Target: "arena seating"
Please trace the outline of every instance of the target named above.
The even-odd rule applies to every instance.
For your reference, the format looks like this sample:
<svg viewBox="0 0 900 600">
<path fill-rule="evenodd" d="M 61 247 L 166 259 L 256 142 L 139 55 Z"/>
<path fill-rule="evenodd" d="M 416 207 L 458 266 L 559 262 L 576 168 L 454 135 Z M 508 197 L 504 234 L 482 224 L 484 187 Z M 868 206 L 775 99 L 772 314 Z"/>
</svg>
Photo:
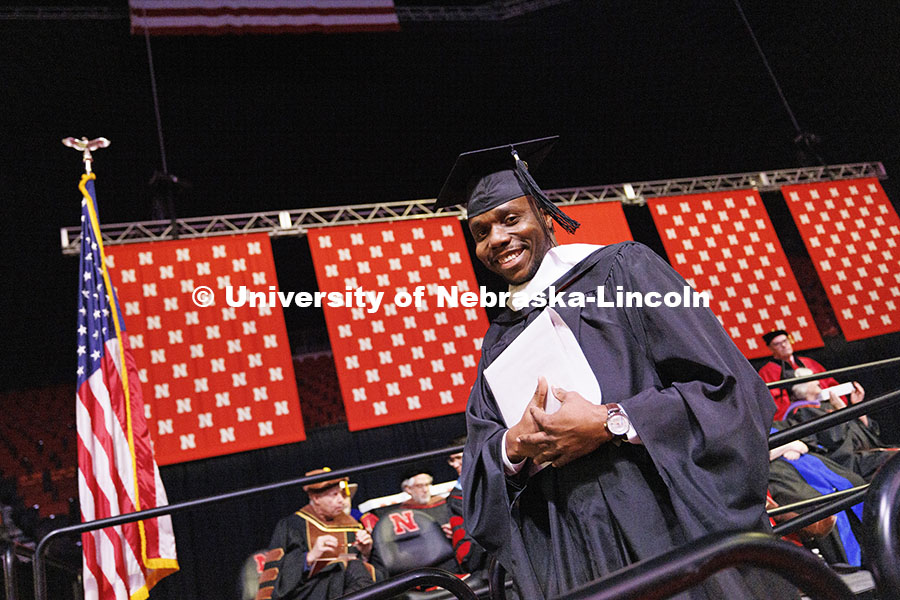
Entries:
<svg viewBox="0 0 900 600">
<path fill-rule="evenodd" d="M 329 351 L 294 357 L 294 368 L 304 420 L 304 424 L 307 430 L 329 425 L 346 422 L 346 418 L 337 375 L 332 354 Z"/>
<path fill-rule="evenodd" d="M 25 506 L 36 507 L 41 517 L 77 515 L 77 465 L 76 432 L 74 420 L 74 381 L 73 384 L 5 393 L 0 396 L 0 407 L 5 417 L 0 423 L 0 476 L 14 481 L 16 490 Z M 319 352 L 294 358 L 295 373 L 306 429 L 312 429 L 347 421 L 344 409 L 333 358 L 330 352 Z"/>
<path fill-rule="evenodd" d="M 77 497 L 77 460 L 74 415 L 74 384 L 7 393 L 0 396 L 0 407 L 5 417 L 0 423 L 0 467 L 3 477 L 14 480 L 17 494 L 26 506 L 36 507 L 40 517 L 69 516 Z"/>
</svg>

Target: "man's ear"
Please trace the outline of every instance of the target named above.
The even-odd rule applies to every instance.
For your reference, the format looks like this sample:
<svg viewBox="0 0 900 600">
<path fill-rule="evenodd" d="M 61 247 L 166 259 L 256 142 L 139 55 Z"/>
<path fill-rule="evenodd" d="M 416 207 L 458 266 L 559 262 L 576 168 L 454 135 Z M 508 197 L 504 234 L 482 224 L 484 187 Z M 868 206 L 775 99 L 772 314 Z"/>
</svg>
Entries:
<svg viewBox="0 0 900 600">
<path fill-rule="evenodd" d="M 547 231 L 551 233 L 555 233 L 554 228 L 555 223 L 550 213 L 542 209 L 541 212 Z"/>
</svg>

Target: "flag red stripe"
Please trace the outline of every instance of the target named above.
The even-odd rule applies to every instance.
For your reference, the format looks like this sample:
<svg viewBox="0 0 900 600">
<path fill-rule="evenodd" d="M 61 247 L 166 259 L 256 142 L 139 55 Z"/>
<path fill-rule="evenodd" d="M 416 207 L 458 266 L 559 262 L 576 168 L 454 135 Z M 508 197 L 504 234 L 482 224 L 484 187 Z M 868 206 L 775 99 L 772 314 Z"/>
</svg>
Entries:
<svg viewBox="0 0 900 600">
<path fill-rule="evenodd" d="M 94 539 L 94 532 L 86 532 L 82 534 L 82 544 L 84 561 L 84 566 L 90 573 L 96 583 L 98 594 L 102 590 L 112 589 L 110 583 L 100 569 L 97 562 L 96 545 Z"/>
<path fill-rule="evenodd" d="M 132 442 L 137 476 L 136 505 L 133 510 L 142 510 L 156 506 L 156 472 L 150 438 L 143 412 L 144 408 L 140 387 L 140 380 L 135 361 L 126 337 L 123 336 L 124 352 L 130 390 Z M 153 519 L 153 527 L 145 527 L 145 538 L 148 556 L 158 555 L 159 545 L 159 533 L 157 520 Z M 125 423 L 126 417 L 123 413 L 120 417 L 120 422 Z M 132 526 L 137 530 L 138 526 L 135 522 Z M 137 556 L 141 555 L 139 546 Z M 127 428 L 122 427 L 127 433 Z"/>
<path fill-rule="evenodd" d="M 85 472 L 85 480 L 94 497 L 95 507 L 94 518 L 99 519 L 134 512 L 135 506 L 128 494 L 120 473 L 113 462 L 115 442 L 111 433 L 102 425 L 106 421 L 103 407 L 86 383 L 79 391 L 80 399 L 91 414 L 92 432 L 110 463 L 110 472 L 101 474 L 106 476 L 116 494 L 115 498 L 109 498 L 101 486 L 93 460 L 93 455 L 86 451 L 85 458 L 89 466 L 89 471 Z M 124 401 L 121 381 L 118 377 L 118 372 L 110 356 L 110 351 L 103 356 L 101 369 L 105 374 L 104 380 L 111 386 L 107 390 L 110 394 L 110 402 L 117 412 L 122 412 Z M 122 532 L 135 557 L 139 559 L 141 555 L 141 548 L 137 524 L 131 523 L 122 526 Z M 113 531 L 107 534 L 113 542 L 118 556 L 121 550 L 119 537 Z M 79 435 L 79 443 L 83 442 Z"/>
<path fill-rule="evenodd" d="M 128 443 L 128 432 L 125 411 L 126 398 L 119 372 L 112 358 L 118 350 L 117 344 L 112 341 L 107 344 L 107 351 L 102 360 L 101 367 L 109 396 L 110 405 L 125 437 L 124 441 Z M 134 512 L 134 502 L 126 493 L 125 483 L 121 478 L 123 474 L 116 464 L 116 469 L 111 473 L 117 494 L 119 509 L 124 512 Z M 112 461 L 116 455 L 113 449 L 115 445 L 113 439 L 114 431 L 104 431 L 108 438 L 110 451 L 106 454 Z M 102 409 L 98 401 L 94 406 L 99 413 Z M 94 429 L 103 426 L 94 419 Z M 131 460 L 129 455 L 118 460 Z M 131 488 L 133 480 L 126 483 Z M 120 450 L 128 450 L 128 448 L 120 448 Z M 106 446 L 106 439 L 103 444 Z"/>
<path fill-rule="evenodd" d="M 107 353 L 103 356 L 102 366 L 110 395 L 110 401 L 127 441 L 128 431 L 124 406 L 126 400 L 122 381 L 113 359 L 118 348 L 114 340 L 107 344 Z M 129 496 L 127 490 L 132 488 L 134 481 L 124 482 L 121 478 L 123 474 L 117 467 L 110 473 L 117 498 L 119 514 L 135 512 L 138 508 L 134 501 L 140 501 L 141 494 L 145 499 L 150 492 L 141 489 L 142 480 L 145 480 L 148 474 L 152 477 L 152 464 L 140 460 L 136 463 L 138 478 L 138 489 L 134 490 L 135 500 Z M 121 528 L 135 556 L 141 561 L 142 553 L 138 523 L 128 523 Z M 134 446 L 134 452 L 140 458 L 141 448 L 139 431 L 132 431 L 131 440 Z M 129 382 L 137 382 L 137 371 L 131 368 Z M 133 406 L 139 396 L 132 393 L 130 397 Z M 103 430 L 112 445 L 113 441 L 109 431 Z M 133 362 L 130 353 L 126 353 L 126 363 Z M 133 429 L 139 419 L 133 419 Z M 99 403 L 95 403 L 96 408 L 101 411 Z M 155 532 L 157 527 L 147 528 Z M 136 408 L 132 406 L 132 416 Z M 147 488 L 147 481 L 142 482 Z M 96 423 L 99 419 L 91 419 Z M 123 459 L 130 460 L 130 456 Z"/>
<path fill-rule="evenodd" d="M 311 33 L 381 32 L 386 31 L 399 31 L 399 25 L 395 24 L 378 25 L 358 23 L 344 26 L 330 25 L 281 26 L 246 25 L 242 26 L 220 26 L 210 27 L 196 26 L 174 27 L 148 27 L 153 35 L 193 35 L 197 34 L 208 35 L 253 34 Z M 132 26 L 131 33 L 136 34 L 144 32 L 142 26 Z"/>
<path fill-rule="evenodd" d="M 90 388 L 86 383 L 79 391 L 79 397 L 91 416 L 92 435 L 93 441 L 79 439 L 80 442 L 85 443 L 87 456 L 91 459 L 91 470 L 84 473 L 96 500 L 98 491 L 108 503 L 115 499 L 121 511 L 122 507 L 123 491 L 122 482 L 114 463 L 114 444 L 112 434 L 104 427 L 105 417 L 103 408 L 92 392 Z M 95 476 L 93 456 L 98 451 L 104 453 L 110 464 L 110 472 L 102 474 L 108 477 L 116 492 L 116 499 L 107 498 Z M 132 506 L 130 500 L 125 496 L 126 506 Z M 102 516 L 112 516 L 108 507 L 107 512 Z M 96 514 L 94 518 L 104 518 Z M 127 510 L 123 512 L 132 512 Z"/>
<path fill-rule="evenodd" d="M 177 16 L 194 17 L 238 16 L 293 16 L 316 15 L 346 15 L 395 14 L 396 10 L 390 6 L 375 6 L 371 7 L 357 6 L 348 6 L 346 7 L 311 7 L 257 8 L 249 7 L 231 8 L 225 7 L 211 8 L 194 7 L 149 9 L 131 8 L 131 16 L 138 18 L 166 17 L 179 17 Z"/>
<path fill-rule="evenodd" d="M 94 519 L 103 519 L 114 515 L 111 509 L 111 502 L 100 488 L 100 484 L 94 476 L 94 466 L 91 454 L 82 445 L 82 440 L 80 435 L 78 439 L 79 449 L 79 457 L 84 461 L 80 463 L 87 486 L 91 491 L 95 510 L 93 515 Z M 128 581 L 126 568 L 124 562 L 124 552 L 119 535 L 114 528 L 106 528 L 92 533 L 105 536 L 113 547 L 115 562 L 114 568 L 118 578 L 124 582 Z M 99 564 L 101 557 L 99 553 L 88 555 Z M 105 597 L 101 592 L 100 598 Z"/>
<path fill-rule="evenodd" d="M 93 576 L 99 591 L 107 590 L 111 589 L 111 584 L 99 567 L 98 560 L 97 548 L 94 537 L 97 532 L 86 532 L 82 534 L 83 557 L 85 566 Z M 91 463 L 90 457 L 82 443 L 80 436 L 77 436 L 77 450 L 79 465 L 87 465 Z M 94 515 L 86 516 L 83 511 L 86 499 L 82 498 L 82 521 L 94 520 Z M 81 471 L 81 476 L 86 481 L 85 471 Z M 91 496 L 91 504 L 95 495 L 92 491 Z M 99 597 L 104 597 L 101 593 Z"/>
<path fill-rule="evenodd" d="M 92 418 L 92 432 L 109 459 L 111 467 L 115 467 L 115 443 L 112 433 L 104 427 L 105 419 L 104 408 L 92 392 L 87 384 L 78 391 Z M 103 358 L 101 369 L 105 372 L 104 379 L 112 384 L 107 390 L 110 395 L 110 402 L 116 413 L 120 411 L 125 399 L 115 366 L 107 353 Z M 134 503 L 125 491 L 125 486 L 121 478 L 121 474 L 117 468 L 112 468 L 109 475 L 117 493 L 118 508 L 122 513 L 135 511 Z M 96 472 L 91 470 L 92 475 Z"/>
<path fill-rule="evenodd" d="M 125 358 L 128 371 L 128 377 L 132 393 L 130 394 L 132 419 L 132 441 L 137 471 L 138 487 L 136 499 L 138 505 L 127 495 L 125 486 L 117 470 L 114 474 L 116 488 L 119 492 L 120 508 L 123 512 L 134 512 L 135 510 L 149 508 L 145 504 L 150 501 L 155 505 L 156 491 L 155 470 L 152 463 L 153 459 L 146 422 L 143 418 L 133 418 L 136 415 L 142 416 L 143 406 L 139 399 L 140 395 L 135 393 L 135 387 L 139 381 L 139 376 L 127 341 L 125 341 Z M 128 436 L 127 419 L 124 409 L 125 400 L 122 383 L 119 374 L 111 357 L 116 350 L 116 344 L 112 341 L 109 345 L 109 351 L 104 358 L 104 369 L 108 369 L 107 381 L 110 383 L 111 403 L 124 433 Z M 148 528 L 147 537 L 148 548 L 158 548 L 158 534 L 157 527 Z M 139 540 L 135 549 L 136 555 L 140 556 Z M 130 527 L 134 528 L 137 536 L 137 525 L 132 523 Z"/>
<path fill-rule="evenodd" d="M 94 468 L 93 453 L 84 447 L 84 458 L 91 467 L 90 471 L 84 471 L 85 480 L 95 500 L 95 519 L 127 513 L 135 511 L 134 505 L 126 492 L 118 470 L 113 467 L 107 474 L 110 482 L 116 492 L 115 502 L 118 506 L 117 513 L 112 511 L 112 499 L 108 498 L 96 476 L 96 472 Z M 101 408 L 89 389 L 84 386 L 80 392 L 81 400 L 90 411 L 91 401 L 94 408 L 92 423 L 96 423 L 99 419 Z M 95 428 L 94 435 L 100 443 L 100 446 L 110 461 L 110 467 L 114 466 L 108 450 L 112 447 L 112 438 L 109 432 L 102 428 Z M 106 504 L 100 504 L 101 507 L 105 506 L 105 511 L 102 515 L 98 513 L 97 506 L 98 497 L 102 497 Z M 78 444 L 83 444 L 84 440 L 79 436 Z M 137 549 L 137 555 L 139 555 L 140 546 L 138 542 Z"/>
</svg>

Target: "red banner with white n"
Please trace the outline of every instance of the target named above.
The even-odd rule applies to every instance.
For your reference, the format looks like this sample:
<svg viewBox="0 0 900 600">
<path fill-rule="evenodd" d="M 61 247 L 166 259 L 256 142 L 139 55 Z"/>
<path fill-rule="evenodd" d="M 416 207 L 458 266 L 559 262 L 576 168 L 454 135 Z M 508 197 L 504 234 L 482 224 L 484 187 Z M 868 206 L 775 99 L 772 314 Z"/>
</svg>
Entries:
<svg viewBox="0 0 900 600">
<path fill-rule="evenodd" d="M 769 355 L 769 351 L 760 339 L 761 334 L 776 328 L 792 332 L 798 349 L 821 346 L 823 342 L 760 198 L 756 190 L 737 190 L 725 192 L 654 198 L 647 202 L 672 266 L 698 291 L 708 291 L 711 295 L 710 307 L 738 347 L 748 359 Z"/>
<path fill-rule="evenodd" d="M 438 287 L 448 292 L 477 292 L 477 285 L 460 225 L 456 217 L 338 227 L 309 231 L 310 247 L 320 291 L 336 299 L 323 305 L 350 431 L 456 413 L 464 410 L 475 376 L 482 338 L 489 324 L 482 306 L 438 306 Z M 378 306 L 354 293 L 382 294 Z"/>
<path fill-rule="evenodd" d="M 855 340 L 892 332 L 900 331 L 900 267 L 900 219 L 877 180 L 872 178 L 787 186 L 782 187 L 782 192 L 828 297 L 846 339 Z"/>
<path fill-rule="evenodd" d="M 229 306 L 226 297 L 230 286 L 233 299 L 240 299 L 240 288 L 265 292 L 278 287 L 269 238 L 264 234 L 253 235 L 181 240 L 109 247 L 107 258 L 120 300 L 132 348 L 145 389 L 145 411 L 159 464 L 169 464 L 305 440 L 305 435 L 282 308 L 277 306 Z"/>
</svg>

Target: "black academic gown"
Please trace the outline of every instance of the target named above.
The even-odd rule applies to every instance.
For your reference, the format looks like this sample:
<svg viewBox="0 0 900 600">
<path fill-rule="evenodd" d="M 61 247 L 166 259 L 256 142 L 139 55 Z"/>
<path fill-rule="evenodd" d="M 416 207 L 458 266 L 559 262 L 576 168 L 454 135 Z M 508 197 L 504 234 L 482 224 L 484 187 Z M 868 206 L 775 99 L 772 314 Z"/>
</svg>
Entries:
<svg viewBox="0 0 900 600">
<path fill-rule="evenodd" d="M 450 512 L 450 523 L 453 534 L 451 540 L 454 550 L 456 559 L 462 572 L 485 574 L 487 567 L 488 558 L 484 550 L 471 536 L 467 531 L 463 515 L 463 500 L 461 487 L 458 483 L 450 493 L 446 501 Z"/>
<path fill-rule="evenodd" d="M 547 467 L 528 480 L 528 465 L 515 477 L 504 476 L 500 444 L 506 427 L 482 373 L 543 309 L 533 308 L 501 313 L 484 337 L 478 375 L 467 406 L 468 441 L 463 460 L 464 517 L 470 534 L 500 561 L 514 579 L 524 598 L 545 599 L 620 569 L 636 561 L 656 556 L 713 531 L 735 530 L 772 532 L 764 511 L 768 468 L 767 437 L 775 408 L 768 390 L 708 308 L 609 308 L 592 305 L 582 308 L 555 308 L 576 336 L 600 385 L 604 402 L 616 402 L 624 407 L 644 445 L 608 443 L 562 468 Z M 597 285 L 605 286 L 605 299 L 613 299 L 618 285 L 625 291 L 682 292 L 686 282 L 650 249 L 628 241 L 598 249 L 556 282 L 555 289 L 596 295 Z M 713 598 L 780 597 L 777 585 L 755 596 L 745 577 L 730 569 L 680 597 Z M 537 383 L 538 373 L 522 373 Z"/>
<path fill-rule="evenodd" d="M 257 598 L 269 598 L 273 600 L 329 600 L 364 588 L 373 583 L 373 571 L 362 559 L 355 559 L 344 562 L 336 561 L 314 572 L 307 563 L 306 557 L 311 545 L 311 527 L 316 526 L 299 511 L 280 520 L 276 526 L 269 545 L 263 572 L 260 579 L 260 592 Z M 338 536 L 346 536 L 350 544 L 354 538 L 354 529 L 363 529 L 350 517 L 345 517 L 350 526 L 345 527 L 337 526 L 323 531 Z"/>
<path fill-rule="evenodd" d="M 821 492 L 810 485 L 792 462 L 782 458 L 771 461 L 769 475 L 769 490 L 774 500 L 781 506 L 821 496 Z M 849 562 L 839 532 L 839 524 L 824 537 L 810 542 L 811 546 L 818 547 L 824 559 L 830 564 Z M 854 486 L 864 485 L 865 481 L 854 472 L 827 458 L 814 452 L 809 452 L 826 468 L 838 476 L 847 480 Z M 861 523 L 849 508 L 845 511 L 850 526 L 857 539 L 862 539 Z"/>
<path fill-rule="evenodd" d="M 433 495 L 427 504 L 419 504 L 410 499 L 398 505 L 386 507 L 373 519 L 371 518 L 367 520 L 373 528 L 380 519 L 389 518 L 390 513 L 399 512 L 405 509 L 412 509 L 427 515 L 437 524 L 441 525 L 450 521 L 450 510 L 446 500 Z M 443 547 L 445 540 L 447 545 L 446 557 L 442 560 L 430 564 L 420 563 L 415 566 L 419 567 L 433 567 L 457 574 L 464 573 L 451 551 L 450 542 L 444 536 L 435 541 Z M 385 564 L 385 550 L 381 547 L 380 542 L 376 534 L 369 562 L 373 565 L 380 580 L 391 576 L 391 565 Z M 420 561 L 422 556 L 415 554 Z"/>
<path fill-rule="evenodd" d="M 851 470 L 868 481 L 873 477 L 877 470 L 893 456 L 896 451 L 887 447 L 879 437 L 879 427 L 876 421 L 868 416 L 868 425 L 864 425 L 858 418 L 816 433 L 807 440 L 809 444 L 821 446 L 830 458 L 844 467 Z M 792 425 L 802 423 L 826 415 L 830 412 L 821 406 L 803 405 L 785 418 Z"/>
</svg>

